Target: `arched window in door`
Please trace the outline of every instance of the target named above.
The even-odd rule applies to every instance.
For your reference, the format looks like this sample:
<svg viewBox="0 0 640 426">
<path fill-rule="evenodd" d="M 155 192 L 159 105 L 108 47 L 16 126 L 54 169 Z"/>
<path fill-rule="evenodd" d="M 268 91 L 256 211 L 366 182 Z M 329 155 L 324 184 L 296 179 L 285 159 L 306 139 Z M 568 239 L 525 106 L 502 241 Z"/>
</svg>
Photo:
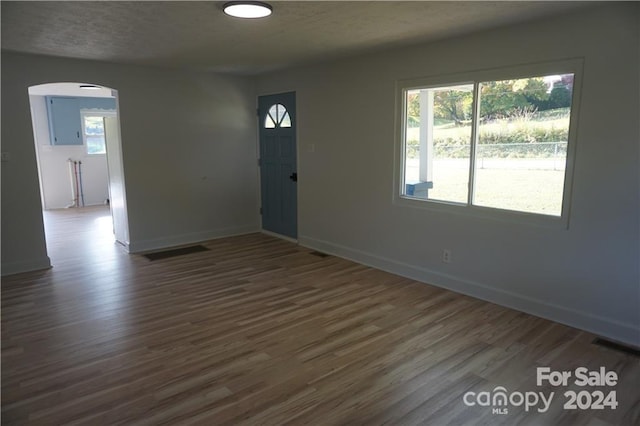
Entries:
<svg viewBox="0 0 640 426">
<path fill-rule="evenodd" d="M 291 128 L 291 119 L 289 114 L 284 105 L 280 104 L 273 104 L 269 109 L 265 118 L 264 127 L 268 129 L 283 128 Z"/>
</svg>

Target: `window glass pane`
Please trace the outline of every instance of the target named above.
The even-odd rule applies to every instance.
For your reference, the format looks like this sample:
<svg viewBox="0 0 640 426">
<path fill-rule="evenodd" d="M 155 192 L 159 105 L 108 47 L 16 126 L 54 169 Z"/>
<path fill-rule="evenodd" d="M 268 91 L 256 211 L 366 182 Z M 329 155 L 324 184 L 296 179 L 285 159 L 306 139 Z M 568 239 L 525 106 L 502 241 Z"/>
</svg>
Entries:
<svg viewBox="0 0 640 426">
<path fill-rule="evenodd" d="M 275 128 L 276 126 L 274 121 L 270 114 L 268 113 L 265 119 L 265 128 Z"/>
<path fill-rule="evenodd" d="M 271 106 L 268 112 L 268 114 L 272 116 L 273 119 L 274 117 L 274 122 L 278 122 L 275 120 L 277 117 L 277 104 L 275 104 Z"/>
<path fill-rule="evenodd" d="M 105 154 L 106 152 L 105 144 L 105 140 L 104 136 L 86 136 L 87 152 L 89 154 Z"/>
<path fill-rule="evenodd" d="M 106 152 L 104 133 L 104 120 L 102 116 L 84 116 L 84 129 L 87 152 L 89 154 L 105 154 Z"/>
<path fill-rule="evenodd" d="M 405 132 L 405 180 L 404 195 L 417 198 L 463 203 L 468 202 L 468 189 L 470 162 L 471 125 L 473 96 L 473 84 L 460 85 L 425 89 L 415 89 L 406 91 Z"/>
<path fill-rule="evenodd" d="M 481 206 L 558 216 L 561 216 L 573 82 L 573 74 L 543 76 L 514 80 L 480 82 L 478 141 L 475 167 L 474 204 Z"/>
<path fill-rule="evenodd" d="M 104 135 L 104 122 L 102 116 L 85 116 L 85 133 L 88 135 Z"/>
<path fill-rule="evenodd" d="M 286 112 L 287 112 L 285 107 L 283 105 L 279 104 L 276 105 L 277 117 L 277 121 L 279 124 L 282 120 Z"/>
<path fill-rule="evenodd" d="M 287 111 L 284 115 L 284 116 L 281 123 L 281 127 L 286 128 L 290 128 L 291 126 L 291 120 L 288 112 Z"/>
</svg>

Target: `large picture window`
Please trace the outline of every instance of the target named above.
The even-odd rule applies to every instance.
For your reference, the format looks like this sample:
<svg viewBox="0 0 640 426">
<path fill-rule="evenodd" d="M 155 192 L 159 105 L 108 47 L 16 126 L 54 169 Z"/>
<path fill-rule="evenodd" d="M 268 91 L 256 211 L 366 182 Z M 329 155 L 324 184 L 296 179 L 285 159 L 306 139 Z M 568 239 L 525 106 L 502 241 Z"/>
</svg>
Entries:
<svg viewBox="0 0 640 426">
<path fill-rule="evenodd" d="M 558 71 L 520 75 L 516 78 L 487 79 L 487 72 L 470 80 L 460 80 L 445 84 L 426 84 L 407 83 L 400 87 L 402 106 L 402 153 L 400 198 L 444 204 L 557 217 L 561 217 L 566 204 L 570 138 L 576 88 L 575 72 Z"/>
</svg>

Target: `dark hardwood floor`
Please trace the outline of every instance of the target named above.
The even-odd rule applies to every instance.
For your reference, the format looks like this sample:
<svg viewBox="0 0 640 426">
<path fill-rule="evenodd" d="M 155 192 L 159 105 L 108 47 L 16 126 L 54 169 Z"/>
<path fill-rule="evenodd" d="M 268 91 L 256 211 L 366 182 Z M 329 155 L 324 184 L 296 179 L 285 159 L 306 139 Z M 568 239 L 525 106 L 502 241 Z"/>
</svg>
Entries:
<svg viewBox="0 0 640 426">
<path fill-rule="evenodd" d="M 320 257 L 294 244 L 260 234 L 220 239 L 203 244 L 211 250 L 152 262 L 139 255 L 128 255 L 113 241 L 108 210 L 100 208 L 46 212 L 49 251 L 54 269 L 2 278 L 2 423 L 8 425 L 197 424 L 440 425 L 449 424 L 640 425 L 640 358 L 591 344 L 594 336 L 572 328 L 333 257 Z M 555 392 L 549 410 L 541 414 L 536 407 L 506 405 L 509 414 L 492 414 L 492 406 L 467 406 L 462 399 L 466 393 L 492 392 L 501 385 L 507 392 Z M 616 387 L 536 386 L 536 368 L 548 366 L 553 370 L 604 369 L 615 371 L 619 378 Z M 597 391 L 616 391 L 618 408 L 598 410 L 564 410 L 565 391 Z"/>
</svg>

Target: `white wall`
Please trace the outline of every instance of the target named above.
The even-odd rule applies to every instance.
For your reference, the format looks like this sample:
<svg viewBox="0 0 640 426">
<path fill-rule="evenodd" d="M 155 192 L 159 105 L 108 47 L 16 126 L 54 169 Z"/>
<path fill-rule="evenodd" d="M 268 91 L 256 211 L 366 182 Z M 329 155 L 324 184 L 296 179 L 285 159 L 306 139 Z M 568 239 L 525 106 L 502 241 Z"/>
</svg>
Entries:
<svg viewBox="0 0 640 426">
<path fill-rule="evenodd" d="M 255 88 L 249 78 L 233 77 L 66 59 L 2 52 L 2 69 L 2 152 L 9 153 L 10 161 L 2 163 L 2 274 L 45 267 L 49 264 L 45 249 L 33 132 L 30 118 L 28 88 L 39 84 L 67 81 L 78 81 L 100 85 L 118 90 L 121 133 L 130 234 L 130 250 L 135 251 L 209 239 L 218 236 L 257 231 L 259 226 L 257 183 L 255 108 Z"/>
<path fill-rule="evenodd" d="M 73 195 L 69 170 L 68 159 L 82 162 L 82 178 L 85 206 L 102 205 L 109 196 L 107 162 L 106 155 L 102 154 L 87 155 L 85 145 L 51 145 L 48 125 L 47 110 L 44 96 L 36 95 L 30 95 L 31 111 L 33 122 L 36 147 L 36 153 L 38 157 L 43 207 L 45 209 L 56 209 L 65 208 L 73 203 Z"/>
<path fill-rule="evenodd" d="M 608 337 L 640 345 L 639 208 L 639 75 L 638 4 L 612 4 L 514 27 L 498 29 L 466 37 L 262 76 L 258 82 L 258 94 L 297 90 L 299 162 L 299 238 L 302 244 L 401 274 L 602 334 Z M 569 228 L 561 230 L 437 212 L 393 204 L 394 156 L 395 84 L 396 80 L 579 57 L 584 58 L 584 74 Z M 453 249 L 454 262 L 446 265 L 440 261 L 443 248 Z M 307 148 L 315 144 L 315 153 Z"/>
</svg>

